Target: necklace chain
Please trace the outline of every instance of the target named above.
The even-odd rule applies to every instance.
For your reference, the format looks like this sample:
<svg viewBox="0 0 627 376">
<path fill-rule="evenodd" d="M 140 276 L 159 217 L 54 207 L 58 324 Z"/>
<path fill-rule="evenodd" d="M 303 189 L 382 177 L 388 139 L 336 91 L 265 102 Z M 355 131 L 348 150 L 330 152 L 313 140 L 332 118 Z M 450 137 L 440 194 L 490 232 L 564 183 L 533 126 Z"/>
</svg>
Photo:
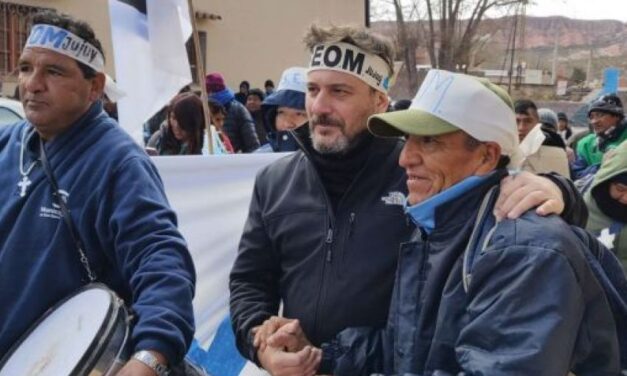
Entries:
<svg viewBox="0 0 627 376">
<path fill-rule="evenodd" d="M 30 139 L 34 133 L 34 129 L 30 129 L 27 136 L 27 128 L 25 128 L 22 134 L 22 140 L 20 152 L 19 168 L 21 176 L 25 177 L 28 176 L 36 164 L 37 163 L 37 159 L 31 162 L 30 166 L 24 170 L 24 157 L 26 146 Z"/>
</svg>

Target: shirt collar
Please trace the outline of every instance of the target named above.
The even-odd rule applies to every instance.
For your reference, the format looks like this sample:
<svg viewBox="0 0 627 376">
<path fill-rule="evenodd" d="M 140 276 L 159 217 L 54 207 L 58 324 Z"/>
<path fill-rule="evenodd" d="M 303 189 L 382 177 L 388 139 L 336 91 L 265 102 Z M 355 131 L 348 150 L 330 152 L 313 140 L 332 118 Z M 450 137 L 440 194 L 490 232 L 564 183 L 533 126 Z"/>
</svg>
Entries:
<svg viewBox="0 0 627 376">
<path fill-rule="evenodd" d="M 488 180 L 495 172 L 482 176 L 470 176 L 439 193 L 431 197 L 424 201 L 412 206 L 408 206 L 408 201 L 405 202 L 405 212 L 417 226 L 421 228 L 429 235 L 436 228 L 435 217 L 436 209 L 442 205 L 457 198 Z"/>
</svg>

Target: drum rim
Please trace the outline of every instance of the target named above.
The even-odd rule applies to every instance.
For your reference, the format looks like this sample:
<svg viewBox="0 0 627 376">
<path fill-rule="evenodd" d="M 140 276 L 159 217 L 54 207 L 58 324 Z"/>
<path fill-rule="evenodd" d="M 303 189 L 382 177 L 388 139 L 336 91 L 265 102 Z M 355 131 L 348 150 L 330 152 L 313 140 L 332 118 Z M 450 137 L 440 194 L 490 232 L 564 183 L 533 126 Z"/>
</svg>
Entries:
<svg viewBox="0 0 627 376">
<path fill-rule="evenodd" d="M 116 306 L 124 312 L 128 318 L 125 305 L 119 303 L 121 300 L 116 293 L 103 283 L 96 282 L 83 286 L 73 293 L 60 300 L 50 308 L 30 326 L 26 332 L 14 343 L 4 357 L 0 358 L 0 373 L 8 362 L 23 343 L 39 326 L 43 322 L 54 312 L 69 300 L 82 293 L 88 290 L 97 289 L 103 290 L 111 296 L 113 304 L 109 306 L 108 310 L 105 317 L 107 323 L 116 310 Z M 85 362 L 92 356 L 87 356 L 92 349 L 96 346 L 96 342 L 101 342 L 100 340 L 106 334 L 107 338 L 110 337 L 114 325 L 103 325 L 98 331 L 96 335 L 74 369 L 69 375 L 75 375 L 75 373 L 85 366 L 81 367 L 81 363 Z M 98 357 L 93 357 L 91 367 L 95 366 Z"/>
<path fill-rule="evenodd" d="M 115 332 L 115 330 L 120 322 L 127 323 L 128 313 L 122 299 L 118 297 L 116 293 L 107 286 L 101 283 L 93 283 L 87 286 L 97 287 L 106 291 L 112 296 L 112 304 L 109 308 L 104 321 L 109 324 L 101 326 L 96 335 L 88 347 L 74 370 L 70 374 L 70 376 L 81 376 L 85 374 L 96 367 L 106 349 L 102 344 L 107 344 Z M 126 332 L 125 339 L 127 339 L 129 330 L 128 325 L 125 329 Z M 126 345 L 124 342 L 122 345 Z"/>
</svg>

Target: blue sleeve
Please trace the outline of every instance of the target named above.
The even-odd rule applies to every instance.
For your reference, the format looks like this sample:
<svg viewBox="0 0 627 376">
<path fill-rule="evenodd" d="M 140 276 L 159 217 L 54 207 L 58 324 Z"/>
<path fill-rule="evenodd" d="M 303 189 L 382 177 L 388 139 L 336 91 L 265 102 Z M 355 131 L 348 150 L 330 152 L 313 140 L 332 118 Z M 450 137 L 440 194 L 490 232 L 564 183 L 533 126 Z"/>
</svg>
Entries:
<svg viewBox="0 0 627 376">
<path fill-rule="evenodd" d="M 134 157 L 123 162 L 114 172 L 107 185 L 108 189 L 100 204 L 98 225 L 100 234 L 106 234 L 114 249 L 113 260 L 132 294 L 132 308 L 137 317 L 132 333 L 134 351 L 151 349 L 162 353 L 172 365 L 182 360 L 192 340 L 194 332 L 194 320 L 192 304 L 195 286 L 195 270 L 185 242 L 178 230 L 175 213 L 170 209 L 161 180 L 156 169 L 147 158 Z"/>
<path fill-rule="evenodd" d="M 587 161 L 583 158 L 581 156 L 577 156 L 575 160 L 570 167 L 572 179 L 574 181 L 578 180 L 588 175 L 592 175 L 596 173 L 600 166 L 599 164 L 593 165 L 589 165 Z"/>
<path fill-rule="evenodd" d="M 578 278 L 566 257 L 554 251 L 527 246 L 511 246 L 504 249 L 486 251 L 475 263 L 468 295 L 469 302 L 467 308 L 468 322 L 461 331 L 456 346 L 457 360 L 467 375 L 566 375 L 570 368 L 570 364 L 585 306 Z"/>
</svg>

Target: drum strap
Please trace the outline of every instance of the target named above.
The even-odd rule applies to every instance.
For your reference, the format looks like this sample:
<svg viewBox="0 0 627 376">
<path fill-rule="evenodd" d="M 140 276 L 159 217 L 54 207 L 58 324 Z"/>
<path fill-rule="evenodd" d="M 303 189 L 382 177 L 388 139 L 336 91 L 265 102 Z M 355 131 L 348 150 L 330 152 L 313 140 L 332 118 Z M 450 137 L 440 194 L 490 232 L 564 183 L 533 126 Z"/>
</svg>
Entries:
<svg viewBox="0 0 627 376">
<path fill-rule="evenodd" d="M 39 138 L 40 146 L 40 158 L 46 175 L 53 189 L 53 198 L 60 208 L 65 222 L 69 230 L 71 236 L 75 244 L 80 257 L 80 261 L 85 270 L 90 283 L 96 281 L 96 275 L 91 267 L 91 266 L 84 250 L 83 244 L 73 223 L 70 216 L 70 212 L 66 204 L 65 199 L 61 194 L 54 174 L 47 157 L 43 140 Z"/>
</svg>

